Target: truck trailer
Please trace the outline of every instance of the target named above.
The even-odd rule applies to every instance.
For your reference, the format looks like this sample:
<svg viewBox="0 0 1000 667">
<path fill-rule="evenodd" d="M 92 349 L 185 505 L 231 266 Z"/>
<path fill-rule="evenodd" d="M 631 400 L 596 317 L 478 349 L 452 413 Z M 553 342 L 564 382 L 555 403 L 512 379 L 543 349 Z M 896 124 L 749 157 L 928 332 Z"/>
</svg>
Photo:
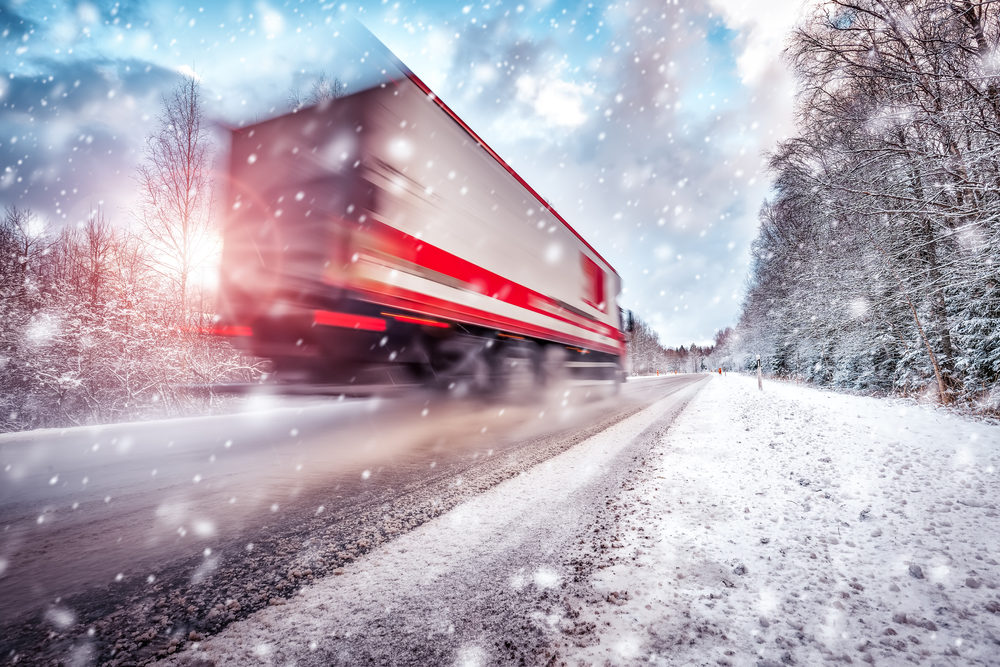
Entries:
<svg viewBox="0 0 1000 667">
<path fill-rule="evenodd" d="M 489 392 L 510 384 L 513 377 L 544 383 L 563 377 L 619 383 L 623 378 L 625 349 L 621 313 L 616 301 L 621 289 L 620 275 L 548 203 L 415 75 L 409 73 L 367 89 L 232 131 L 220 285 L 221 324 L 216 328 L 249 353 L 271 360 L 276 382 L 458 385 Z"/>
</svg>

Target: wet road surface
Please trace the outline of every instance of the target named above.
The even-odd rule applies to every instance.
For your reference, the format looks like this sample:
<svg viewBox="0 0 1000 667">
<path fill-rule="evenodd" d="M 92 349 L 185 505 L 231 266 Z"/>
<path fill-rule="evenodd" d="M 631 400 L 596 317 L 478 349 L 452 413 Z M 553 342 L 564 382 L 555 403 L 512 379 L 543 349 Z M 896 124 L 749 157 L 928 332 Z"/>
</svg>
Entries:
<svg viewBox="0 0 1000 667">
<path fill-rule="evenodd" d="M 580 387 L 498 403 L 415 394 L 393 399 L 288 401 L 244 414 L 0 436 L 0 655 L 27 664 L 57 660 L 135 665 L 167 655 L 265 607 L 278 606 L 299 590 L 433 518 L 705 377 L 691 375 L 628 382 L 617 397 L 598 397 L 602 389 Z"/>
</svg>

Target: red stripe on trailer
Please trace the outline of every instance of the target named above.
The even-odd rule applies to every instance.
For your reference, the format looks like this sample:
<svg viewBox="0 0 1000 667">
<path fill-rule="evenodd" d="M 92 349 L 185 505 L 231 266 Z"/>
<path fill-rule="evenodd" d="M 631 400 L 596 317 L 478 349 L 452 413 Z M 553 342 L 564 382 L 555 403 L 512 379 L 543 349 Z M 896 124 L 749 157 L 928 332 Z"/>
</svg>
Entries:
<svg viewBox="0 0 1000 667">
<path fill-rule="evenodd" d="M 450 323 L 423 318 L 396 313 L 381 312 L 380 314 L 394 319 L 398 321 L 440 328 L 450 328 Z"/>
<path fill-rule="evenodd" d="M 624 340 L 623 334 L 618 329 L 599 320 L 571 312 L 554 299 L 513 281 L 389 225 L 372 219 L 369 230 L 375 237 L 381 251 L 404 261 L 458 280 L 465 284 L 467 289 L 563 322 L 618 341 Z M 540 303 L 560 312 L 554 312 L 539 307 Z"/>
<path fill-rule="evenodd" d="M 314 322 L 318 325 L 373 331 L 386 331 L 386 324 L 385 320 L 378 318 L 340 312 L 321 310 L 316 310 L 314 313 Z"/>
<path fill-rule="evenodd" d="M 608 261 L 594 248 L 502 158 L 467 124 L 416 75 L 403 65 L 404 70 L 408 78 L 423 92 L 429 97 L 461 127 L 492 157 L 552 214 L 614 273 L 618 274 Z"/>
<path fill-rule="evenodd" d="M 623 355 L 624 347 L 621 343 L 617 346 L 603 343 L 517 320 L 396 286 L 364 279 L 352 287 L 361 293 L 362 300 L 383 306 L 394 307 L 429 316 L 492 328 L 536 338 L 542 338 L 570 345 L 577 345 L 596 351 L 606 352 L 618 356 Z"/>
</svg>

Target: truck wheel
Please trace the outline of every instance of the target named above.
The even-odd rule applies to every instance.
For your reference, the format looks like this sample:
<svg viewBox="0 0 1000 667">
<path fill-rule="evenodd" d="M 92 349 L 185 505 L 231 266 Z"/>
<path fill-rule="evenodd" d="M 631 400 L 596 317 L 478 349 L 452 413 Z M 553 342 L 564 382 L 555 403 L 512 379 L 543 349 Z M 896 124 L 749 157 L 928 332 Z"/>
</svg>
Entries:
<svg viewBox="0 0 1000 667">
<path fill-rule="evenodd" d="M 481 352 L 466 361 L 462 369 L 462 373 L 450 383 L 449 388 L 457 397 L 474 396 L 482 396 L 491 392 L 493 385 L 491 369 L 489 364 Z"/>
<path fill-rule="evenodd" d="M 567 356 L 566 350 L 562 346 L 554 345 L 548 345 L 543 350 L 541 356 L 541 376 L 543 383 L 546 388 L 558 389 L 566 380 L 568 375 L 566 366 Z"/>
<path fill-rule="evenodd" d="M 496 350 L 492 357 L 493 393 L 506 399 L 517 401 L 532 400 L 541 384 L 542 374 L 538 346 L 532 343 L 516 345 L 505 345 Z"/>
<path fill-rule="evenodd" d="M 455 339 L 432 341 L 425 345 L 425 354 L 426 360 L 422 374 L 426 385 L 430 388 L 451 393 L 459 397 L 487 394 L 492 384 L 492 372 L 488 357 L 488 350 L 481 344 L 468 339 Z"/>
<path fill-rule="evenodd" d="M 612 395 L 616 396 L 620 395 L 625 378 L 625 373 L 621 367 L 615 367 L 612 371 Z"/>
</svg>

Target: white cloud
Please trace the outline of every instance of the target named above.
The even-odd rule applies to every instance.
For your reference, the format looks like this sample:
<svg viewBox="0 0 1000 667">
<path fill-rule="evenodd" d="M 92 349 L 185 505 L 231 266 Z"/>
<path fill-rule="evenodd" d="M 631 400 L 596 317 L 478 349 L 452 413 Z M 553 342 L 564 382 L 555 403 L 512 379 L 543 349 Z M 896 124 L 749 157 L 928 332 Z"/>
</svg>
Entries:
<svg viewBox="0 0 1000 667">
<path fill-rule="evenodd" d="M 429 22 L 417 21 L 419 29 L 410 22 L 400 23 L 394 20 L 394 14 L 387 14 L 377 29 L 378 36 L 392 52 L 396 55 L 436 92 L 451 90 L 450 76 L 465 76 L 453 71 L 455 53 L 457 46 L 454 32 L 436 26 Z"/>
<path fill-rule="evenodd" d="M 496 80 L 497 76 L 496 68 L 489 63 L 482 63 L 474 68 L 473 75 L 474 80 L 478 83 L 490 83 Z"/>
<path fill-rule="evenodd" d="M 736 60 L 743 82 L 750 85 L 759 84 L 773 69 L 773 65 L 779 61 L 789 32 L 802 17 L 806 7 L 816 0 L 711 0 L 711 5 L 719 10 L 729 28 L 741 32 L 742 50 Z"/>
<path fill-rule="evenodd" d="M 261 28 L 268 39 L 272 39 L 284 32 L 285 22 L 282 14 L 265 3 L 261 2 L 257 6 Z"/>
<path fill-rule="evenodd" d="M 88 25 L 96 23 L 100 20 L 100 12 L 94 5 L 88 2 L 84 2 L 77 6 L 76 12 L 77 16 L 81 23 Z"/>
<path fill-rule="evenodd" d="M 583 110 L 584 100 L 593 94 L 594 89 L 592 84 L 578 84 L 555 77 L 549 78 L 539 78 L 527 73 L 516 80 L 517 99 L 530 105 L 539 118 L 554 126 L 569 128 L 578 127 L 588 120 Z"/>
</svg>

